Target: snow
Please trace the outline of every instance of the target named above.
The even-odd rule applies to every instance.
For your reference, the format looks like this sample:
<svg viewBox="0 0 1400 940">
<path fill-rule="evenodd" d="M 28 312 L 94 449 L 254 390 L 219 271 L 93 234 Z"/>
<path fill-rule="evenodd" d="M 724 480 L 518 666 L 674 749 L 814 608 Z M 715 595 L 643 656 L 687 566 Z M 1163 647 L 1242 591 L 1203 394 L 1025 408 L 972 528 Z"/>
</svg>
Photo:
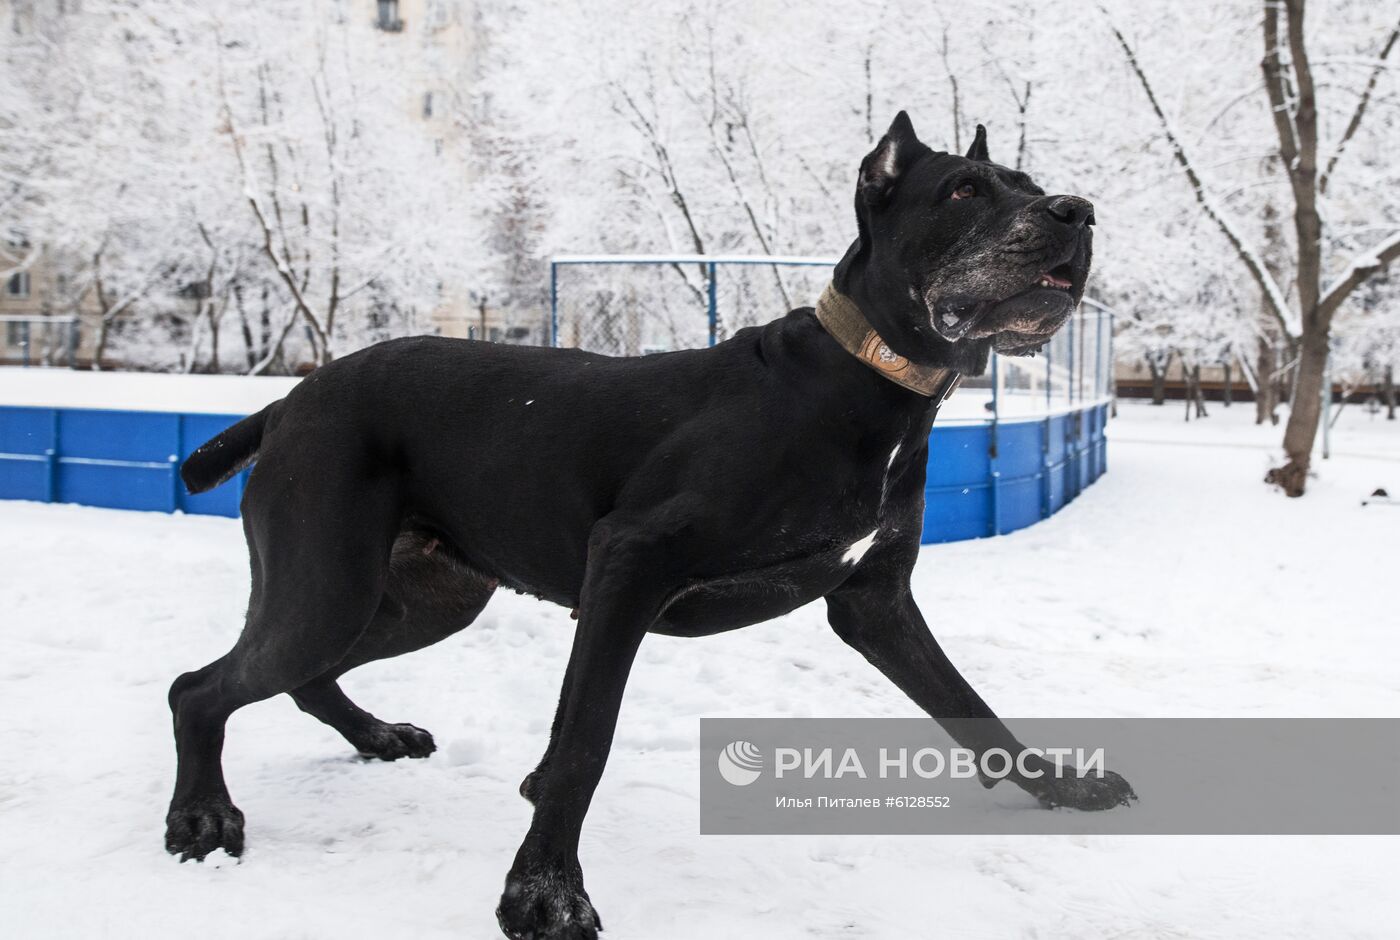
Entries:
<svg viewBox="0 0 1400 940">
<path fill-rule="evenodd" d="M 441 749 L 427 761 L 361 763 L 338 736 L 281 698 L 242 710 L 231 721 L 225 759 L 231 791 L 248 818 L 249 850 L 242 861 L 179 865 L 162 850 L 162 824 L 174 768 L 165 693 L 173 676 L 222 655 L 235 637 L 247 594 L 247 559 L 237 521 L 7 502 L 0 514 L 0 911 L 9 937 L 142 936 L 256 937 L 494 937 L 498 891 L 530 814 L 515 788 L 543 750 L 574 626 L 567 611 L 502 593 L 473 627 L 430 650 L 360 669 L 345 680 L 350 695 L 380 716 L 432 729 Z M 1251 426 L 1252 407 L 1243 404 L 1186 425 L 1180 408 L 1125 403 L 1110 429 L 1109 474 L 1053 519 L 1005 538 L 924 547 L 913 585 L 929 623 L 972 684 L 1005 716 L 1400 716 L 1393 563 L 1400 509 L 1359 503 L 1378 485 L 1400 493 L 1400 426 L 1348 408 L 1305 499 L 1289 501 L 1262 483 L 1280 432 Z M 696 758 L 699 716 L 912 716 L 915 707 L 828 629 L 820 604 L 770 623 L 702 641 L 649 636 L 639 653 L 608 769 L 585 827 L 580 857 L 609 938 L 809 937 L 1381 937 L 1394 931 L 1388 903 L 1399 840 L 1389 837 L 699 837 Z"/>
<path fill-rule="evenodd" d="M 242 415 L 250 414 L 285 396 L 301 379 L 291 377 L 253 377 L 234 375 L 187 375 L 158 373 L 110 372 L 46 368 L 0 367 L 0 406 L 80 408 Z"/>
</svg>

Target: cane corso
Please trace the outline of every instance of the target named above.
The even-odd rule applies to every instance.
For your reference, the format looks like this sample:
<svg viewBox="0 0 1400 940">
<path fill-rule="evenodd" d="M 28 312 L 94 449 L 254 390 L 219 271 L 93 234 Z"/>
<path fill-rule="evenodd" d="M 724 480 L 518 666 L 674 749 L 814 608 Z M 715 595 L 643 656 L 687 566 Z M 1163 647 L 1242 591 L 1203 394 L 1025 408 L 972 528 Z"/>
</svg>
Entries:
<svg viewBox="0 0 1400 940">
<path fill-rule="evenodd" d="M 244 850 L 244 817 L 231 801 L 220 766 L 226 720 L 238 708 L 283 692 L 369 757 L 427 757 L 433 737 L 411 724 L 388 724 L 353 704 L 336 681 L 355 666 L 426 647 L 470 625 L 499 585 L 576 610 L 577 624 L 548 747 L 519 789 L 534 806 L 532 822 L 507 877 L 496 917 L 508 937 L 594 938 L 600 928 L 577 858 L 580 829 L 608 755 L 625 683 L 644 635 L 704 636 L 764 621 L 823 597 L 833 629 L 969 749 L 1021 747 L 940 650 L 913 598 L 909 580 L 919 552 L 929 431 L 936 412 L 958 375 L 982 373 L 991 352 L 1031 354 L 1064 324 L 1081 298 L 1090 264 L 1093 206 L 1075 195 L 1046 195 L 1025 175 L 989 161 L 982 127 L 966 157 L 930 150 L 902 112 L 860 167 L 855 199 L 857 234 L 817 308 L 800 309 L 706 349 L 628 358 L 439 338 L 388 341 L 315 370 L 286 397 L 208 441 L 182 467 L 190 491 L 206 491 L 256 460 L 241 506 L 253 577 L 245 628 L 230 653 L 177 679 L 170 690 L 179 769 L 167 821 L 166 848 L 183 859 Z M 1122 777 L 1056 779 L 1051 773 L 1010 777 L 1046 805 L 1104 810 L 1133 798 Z"/>
</svg>

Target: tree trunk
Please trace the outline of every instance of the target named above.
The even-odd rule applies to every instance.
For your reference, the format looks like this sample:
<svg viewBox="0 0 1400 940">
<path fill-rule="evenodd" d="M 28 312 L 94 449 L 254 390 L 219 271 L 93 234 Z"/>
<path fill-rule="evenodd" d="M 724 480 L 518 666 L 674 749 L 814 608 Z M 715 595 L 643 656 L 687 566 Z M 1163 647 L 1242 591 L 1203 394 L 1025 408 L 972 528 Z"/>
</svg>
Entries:
<svg viewBox="0 0 1400 940">
<path fill-rule="evenodd" d="M 220 318 L 210 317 L 211 342 L 211 350 L 209 371 L 212 375 L 221 373 L 219 340 L 220 336 Z"/>
<path fill-rule="evenodd" d="M 1223 406 L 1227 408 L 1231 406 L 1232 402 L 1232 369 L 1231 362 L 1227 359 L 1223 364 L 1224 383 L 1222 392 Z"/>
<path fill-rule="evenodd" d="M 108 339 L 110 321 L 104 316 L 99 319 L 93 354 L 90 368 L 94 371 L 101 371 L 101 365 Z"/>
<path fill-rule="evenodd" d="M 1159 366 L 1155 358 L 1150 356 L 1147 358 L 1151 377 L 1152 405 L 1163 406 L 1165 399 L 1166 367 Z"/>
<path fill-rule="evenodd" d="M 254 340 L 251 323 L 244 302 L 243 291 L 241 285 L 235 285 L 233 289 L 234 293 L 234 300 L 239 316 L 239 323 L 245 347 L 246 369 L 251 370 L 256 365 L 258 357 L 255 352 Z"/>
<path fill-rule="evenodd" d="M 1281 347 L 1281 354 L 1277 359 L 1289 362 L 1288 366 L 1279 365 L 1275 376 L 1273 393 L 1275 402 L 1281 404 L 1286 401 L 1291 405 L 1293 390 L 1296 380 L 1296 358 L 1298 347 L 1296 342 L 1290 342 Z M 1276 413 L 1272 421 L 1275 425 L 1279 423 L 1279 419 Z"/>
<path fill-rule="evenodd" d="M 1397 398 L 1393 366 L 1387 366 L 1384 371 L 1383 395 L 1386 403 L 1388 420 L 1396 420 Z"/>
<path fill-rule="evenodd" d="M 1262 425 L 1266 422 L 1276 425 L 1278 420 L 1276 410 L 1278 401 L 1276 380 L 1274 374 L 1276 369 L 1274 348 L 1265 337 L 1260 336 L 1258 342 L 1258 356 L 1256 364 L 1257 387 L 1256 394 L 1256 424 Z"/>
<path fill-rule="evenodd" d="M 1280 486 L 1289 497 L 1303 496 L 1310 463 L 1311 453 L 1322 416 L 1322 397 L 1328 354 L 1328 337 L 1320 331 L 1308 331 L 1301 342 L 1296 374 L 1293 402 L 1284 434 L 1284 448 L 1288 461 L 1284 466 L 1269 471 L 1265 481 Z"/>
<path fill-rule="evenodd" d="M 1205 408 L 1201 383 L 1201 368 L 1199 364 L 1188 366 L 1183 362 L 1185 419 L 1188 423 L 1194 417 L 1198 419 L 1208 416 Z"/>
</svg>

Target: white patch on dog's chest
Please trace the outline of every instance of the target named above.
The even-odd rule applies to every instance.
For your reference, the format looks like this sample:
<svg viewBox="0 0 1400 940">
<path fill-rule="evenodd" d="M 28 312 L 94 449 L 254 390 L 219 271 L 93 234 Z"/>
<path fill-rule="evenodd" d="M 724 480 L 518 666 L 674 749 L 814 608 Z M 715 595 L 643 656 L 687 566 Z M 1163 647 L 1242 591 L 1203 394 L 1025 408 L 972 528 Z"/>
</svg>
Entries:
<svg viewBox="0 0 1400 940">
<path fill-rule="evenodd" d="M 842 557 L 842 563 L 854 565 L 859 563 L 872 546 L 878 533 L 878 529 L 874 529 L 866 536 L 851 544 Z"/>
</svg>

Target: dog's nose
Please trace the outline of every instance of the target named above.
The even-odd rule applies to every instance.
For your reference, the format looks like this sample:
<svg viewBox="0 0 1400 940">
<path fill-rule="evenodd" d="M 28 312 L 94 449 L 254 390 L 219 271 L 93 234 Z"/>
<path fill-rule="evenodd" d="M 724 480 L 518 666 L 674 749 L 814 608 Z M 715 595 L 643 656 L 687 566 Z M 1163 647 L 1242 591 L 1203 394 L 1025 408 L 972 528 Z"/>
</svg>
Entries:
<svg viewBox="0 0 1400 940">
<path fill-rule="evenodd" d="M 1094 224 L 1094 211 L 1092 203 L 1080 197 L 1068 195 L 1052 196 L 1045 205 L 1046 210 L 1057 222 L 1076 227 L 1082 227 Z"/>
</svg>

